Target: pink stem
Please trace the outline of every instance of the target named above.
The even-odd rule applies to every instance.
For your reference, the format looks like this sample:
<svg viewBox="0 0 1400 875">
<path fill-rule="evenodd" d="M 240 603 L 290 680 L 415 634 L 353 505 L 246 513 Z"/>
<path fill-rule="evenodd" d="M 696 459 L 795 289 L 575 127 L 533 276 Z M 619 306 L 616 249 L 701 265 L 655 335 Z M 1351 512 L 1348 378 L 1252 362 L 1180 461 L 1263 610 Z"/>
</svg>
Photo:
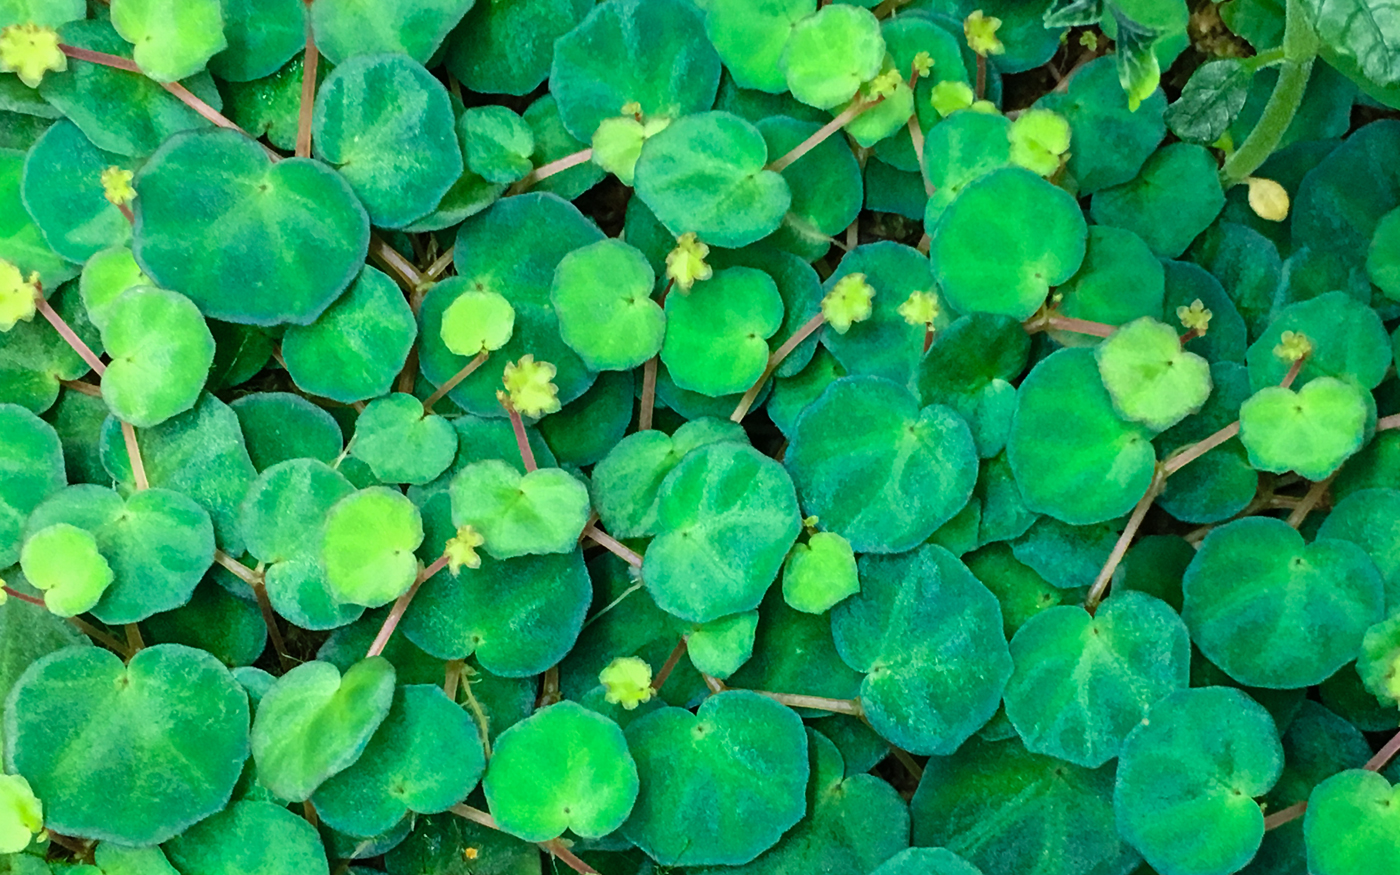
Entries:
<svg viewBox="0 0 1400 875">
<path fill-rule="evenodd" d="M 383 652 L 415 595 L 425 581 L 432 577 L 448 564 L 448 557 L 444 554 L 418 574 L 410 588 L 395 601 L 367 653 L 366 658 L 377 656 Z"/>
<path fill-rule="evenodd" d="M 36 295 L 36 308 L 83 360 L 100 376 L 105 372 L 106 367 L 99 358 L 74 331 L 41 295 Z"/>
<path fill-rule="evenodd" d="M 880 97 L 870 101 L 854 100 L 850 106 L 787 153 L 768 165 L 766 169 L 775 172 L 780 172 L 798 160 L 811 150 L 855 118 L 882 102 L 885 97 Z"/>
<path fill-rule="evenodd" d="M 752 387 L 744 394 L 730 418 L 732 422 L 740 423 L 747 414 L 767 381 L 779 366 L 793 350 L 825 324 L 825 315 L 818 313 L 802 326 L 772 354 L 762 374 Z"/>
<path fill-rule="evenodd" d="M 537 470 L 537 464 L 526 433 L 523 421 L 518 411 L 507 401 L 504 405 L 508 413 L 526 472 L 532 472 Z"/>
</svg>

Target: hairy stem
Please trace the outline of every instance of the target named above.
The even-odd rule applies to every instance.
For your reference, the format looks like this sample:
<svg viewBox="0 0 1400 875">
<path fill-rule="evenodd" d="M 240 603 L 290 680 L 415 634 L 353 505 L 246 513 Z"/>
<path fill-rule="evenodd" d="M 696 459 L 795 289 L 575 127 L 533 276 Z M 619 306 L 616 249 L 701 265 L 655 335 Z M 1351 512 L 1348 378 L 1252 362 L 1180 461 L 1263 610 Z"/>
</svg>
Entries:
<svg viewBox="0 0 1400 875">
<path fill-rule="evenodd" d="M 1163 464 L 1164 475 L 1169 477 L 1192 462 L 1236 436 L 1239 432 L 1240 426 L 1238 420 L 1204 439 L 1194 444 L 1189 445 L 1167 458 Z"/>
<path fill-rule="evenodd" d="M 389 613 L 366 654 L 366 659 L 382 654 L 412 600 L 424 582 L 442 570 L 448 563 L 448 557 L 444 555 L 419 572 L 410 588 L 395 601 Z"/>
<path fill-rule="evenodd" d="M 683 635 L 670 654 L 660 670 L 653 679 L 651 685 L 652 689 L 659 692 L 687 650 L 687 639 Z"/>
<path fill-rule="evenodd" d="M 1307 806 L 1307 801 L 1301 801 L 1264 817 L 1264 827 L 1266 831 L 1272 830 L 1300 817 L 1305 813 Z"/>
<path fill-rule="evenodd" d="M 128 651 L 133 655 L 146 647 L 136 622 L 124 624 L 124 629 Z"/>
<path fill-rule="evenodd" d="M 489 357 L 489 352 L 484 350 L 472 359 L 460 370 L 435 390 L 423 403 L 424 414 L 430 414 L 434 405 L 486 362 Z"/>
<path fill-rule="evenodd" d="M 1148 489 L 1136 505 L 1125 527 L 1114 546 L 1107 560 L 1091 586 L 1084 603 L 1085 610 L 1092 616 L 1095 612 L 1107 590 L 1113 575 L 1126 553 L 1149 510 L 1162 491 L 1166 478 L 1164 466 L 1158 465 Z"/>
<path fill-rule="evenodd" d="M 659 356 L 654 356 L 645 363 L 643 370 L 643 386 L 638 417 L 638 431 L 650 430 L 653 426 L 657 376 Z"/>
<path fill-rule="evenodd" d="M 567 170 L 591 160 L 593 155 L 593 149 L 589 147 L 547 163 L 537 168 L 513 186 L 513 192 L 523 191 L 533 185 L 549 177 Z"/>
<path fill-rule="evenodd" d="M 295 156 L 300 157 L 310 157 L 312 150 L 312 120 L 314 109 L 319 52 L 314 37 L 311 17 L 308 10 L 305 27 L 305 51 L 303 65 Z"/>
<path fill-rule="evenodd" d="M 1400 732 L 1396 732 L 1385 744 L 1363 767 L 1367 770 L 1380 772 L 1400 751 Z"/>
<path fill-rule="evenodd" d="M 25 594 L 6 585 L 0 587 L 7 596 L 16 598 L 22 601 L 42 608 L 46 608 L 46 604 L 43 599 Z"/>
<path fill-rule="evenodd" d="M 1104 338 L 1109 336 L 1117 330 L 1117 326 L 1071 317 L 1066 317 L 1047 314 L 1027 321 L 1024 325 L 1028 333 L 1035 333 L 1051 330 L 1061 330 Z"/>
<path fill-rule="evenodd" d="M 128 655 L 126 644 L 78 617 L 67 618 L 69 623 L 89 637 L 107 647 L 115 652 L 124 656 Z"/>
<path fill-rule="evenodd" d="M 372 234 L 370 240 L 369 253 L 377 258 L 395 277 L 399 285 L 408 293 L 413 294 L 423 282 L 423 277 L 412 263 L 380 237 Z"/>
<path fill-rule="evenodd" d="M 99 377 L 105 373 L 106 366 L 100 359 L 53 308 L 41 293 L 35 296 L 36 308 L 68 344 Z"/>
<path fill-rule="evenodd" d="M 281 666 L 284 672 L 290 670 L 293 666 L 276 620 L 276 615 L 267 593 L 262 573 L 249 568 L 223 551 L 215 550 L 214 561 L 247 584 L 253 591 L 270 638 Z"/>
<path fill-rule="evenodd" d="M 818 313 L 802 326 L 770 356 L 763 372 L 756 382 L 744 394 L 730 417 L 731 421 L 738 423 L 745 417 L 761 392 L 763 387 L 780 364 L 804 341 L 824 325 L 826 320 L 824 314 Z"/>
<path fill-rule="evenodd" d="M 142 491 L 148 489 L 150 485 L 140 451 L 134 426 L 124 421 L 121 426 L 125 447 L 132 470 L 136 491 Z"/>
<path fill-rule="evenodd" d="M 1377 420 L 1376 427 L 1376 432 L 1392 429 L 1400 428 L 1400 413 L 1385 416 Z"/>
<path fill-rule="evenodd" d="M 1287 519 L 1288 525 L 1295 529 L 1299 528 L 1311 512 L 1315 509 L 1322 499 L 1336 476 L 1335 471 L 1332 475 L 1313 483 L 1302 499 L 1294 508 Z"/>
<path fill-rule="evenodd" d="M 508 413 L 524 466 L 527 473 L 537 470 L 537 463 L 530 445 L 523 421 L 518 411 L 507 401 L 503 401 L 503 405 Z"/>
<path fill-rule="evenodd" d="M 801 158 L 808 152 L 835 133 L 855 118 L 882 102 L 885 97 L 880 97 L 867 101 L 857 98 L 848 107 L 787 153 L 769 164 L 766 169 L 775 172 L 780 172 Z"/>
</svg>

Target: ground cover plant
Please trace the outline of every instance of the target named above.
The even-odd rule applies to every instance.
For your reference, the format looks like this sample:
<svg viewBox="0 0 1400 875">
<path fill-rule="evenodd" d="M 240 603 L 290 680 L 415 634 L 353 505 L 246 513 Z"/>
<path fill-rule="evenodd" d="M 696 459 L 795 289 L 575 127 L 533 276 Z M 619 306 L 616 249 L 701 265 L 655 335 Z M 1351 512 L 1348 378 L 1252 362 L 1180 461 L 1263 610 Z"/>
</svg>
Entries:
<svg viewBox="0 0 1400 875">
<path fill-rule="evenodd" d="M 528 875 L 546 872 L 942 875 L 1390 875 L 1400 867 L 1400 379 L 1400 15 L 1390 0 L 603 0 L 0 0 L 0 872 L 18 875 Z"/>
</svg>

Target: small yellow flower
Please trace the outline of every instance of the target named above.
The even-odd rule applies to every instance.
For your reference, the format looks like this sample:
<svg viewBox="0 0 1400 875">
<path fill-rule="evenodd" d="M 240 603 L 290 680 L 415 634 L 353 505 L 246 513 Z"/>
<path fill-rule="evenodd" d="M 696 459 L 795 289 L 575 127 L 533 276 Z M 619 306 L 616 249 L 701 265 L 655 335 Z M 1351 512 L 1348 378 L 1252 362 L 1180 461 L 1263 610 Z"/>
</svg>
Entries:
<svg viewBox="0 0 1400 875">
<path fill-rule="evenodd" d="M 448 567 L 453 576 L 457 576 L 463 566 L 472 569 L 478 569 L 481 564 L 481 559 L 475 548 L 483 546 L 485 538 L 470 525 L 463 525 L 458 529 L 457 534 L 446 542 L 444 553 L 448 558 Z"/>
<path fill-rule="evenodd" d="M 930 75 L 934 64 L 933 60 L 927 51 L 920 51 L 914 58 L 912 62 L 912 69 L 916 72 L 918 76 L 923 77 Z"/>
<path fill-rule="evenodd" d="M 532 354 L 525 354 L 516 362 L 506 364 L 503 373 L 503 381 L 507 391 L 510 406 L 523 415 L 537 417 L 558 411 L 561 407 L 558 397 L 558 388 L 551 382 L 558 370 L 552 363 L 535 361 Z"/>
<path fill-rule="evenodd" d="M 1313 352 L 1313 345 L 1309 338 L 1301 332 L 1283 331 L 1280 338 L 1280 343 L 1273 349 L 1274 355 L 1286 362 L 1297 362 Z"/>
<path fill-rule="evenodd" d="M 682 292 L 688 292 L 696 281 L 708 280 L 713 274 L 713 269 L 704 261 L 710 251 L 708 246 L 699 240 L 694 232 L 686 232 L 677 239 L 677 246 L 666 256 L 666 274 L 669 279 L 673 280 L 676 288 Z"/>
<path fill-rule="evenodd" d="M 26 779 L 18 775 L 0 775 L 0 854 L 14 854 L 23 851 L 30 843 L 33 837 L 43 831 L 43 810 L 41 802 L 34 794 Z"/>
<path fill-rule="evenodd" d="M 984 57 L 988 55 L 1002 55 L 1006 48 L 996 34 L 1002 24 L 1001 19 L 984 15 L 981 10 L 975 10 L 964 21 L 964 31 L 968 45 L 975 53 Z"/>
<path fill-rule="evenodd" d="M 1080 45 L 1092 51 L 1097 51 L 1098 47 L 1098 35 L 1094 31 L 1086 30 L 1080 34 L 1079 41 Z"/>
<path fill-rule="evenodd" d="M 464 860 L 469 861 L 477 859 L 479 856 L 479 849 L 475 847 L 464 847 L 462 853 Z"/>
<path fill-rule="evenodd" d="M 40 292 L 38 284 L 39 278 L 37 272 L 31 273 L 27 279 L 16 265 L 0 258 L 0 333 L 7 332 L 13 328 L 18 321 L 31 321 L 36 313 L 36 302 Z"/>
<path fill-rule="evenodd" d="M 104 191 L 105 198 L 114 205 L 119 206 L 129 204 L 137 195 L 132 183 L 135 173 L 117 166 L 112 166 L 102 170 L 100 178 Z"/>
<path fill-rule="evenodd" d="M 874 100 L 880 98 L 887 98 L 893 96 L 900 85 L 904 83 L 903 77 L 897 70 L 891 69 L 882 73 L 866 83 L 863 90 L 867 100 Z"/>
<path fill-rule="evenodd" d="M 32 24 L 17 24 L 0 29 L 0 72 L 15 72 L 23 83 L 31 88 L 38 88 L 46 72 L 59 72 L 67 70 L 67 58 L 59 47 L 59 39 L 55 29 Z"/>
<path fill-rule="evenodd" d="M 656 692 L 651 685 L 653 675 L 651 668 L 644 660 L 634 656 L 616 658 L 599 673 L 599 682 L 605 687 L 605 700 L 611 704 L 620 704 L 625 709 L 629 711 L 650 700 Z"/>
<path fill-rule="evenodd" d="M 1245 181 L 1248 186 L 1248 201 L 1251 208 L 1259 217 L 1272 222 L 1281 222 L 1287 218 L 1290 210 L 1290 200 L 1287 192 L 1282 185 L 1271 179 L 1249 177 Z"/>
<path fill-rule="evenodd" d="M 1045 177 L 1050 177 L 1060 169 L 1070 145 L 1071 129 L 1065 118 L 1049 110 L 1032 108 L 1022 113 L 1012 124 L 1009 134 L 1011 147 L 1010 156 L 1013 163 Z"/>
<path fill-rule="evenodd" d="M 639 121 L 643 111 L 641 104 L 636 101 L 630 101 L 622 106 L 620 110 L 620 115 L 625 116 L 632 116 L 637 117 Z"/>
<path fill-rule="evenodd" d="M 903 317 L 908 324 L 918 326 L 932 326 L 941 312 L 940 304 L 936 294 L 930 291 L 915 291 L 897 308 L 897 312 Z"/>
<path fill-rule="evenodd" d="M 875 290 L 867 281 L 864 273 L 853 273 L 842 277 L 825 296 L 821 303 L 821 311 L 828 325 L 841 334 L 847 333 L 852 324 L 868 319 L 872 312 L 872 302 Z"/>
<path fill-rule="evenodd" d="M 1194 331 L 1199 335 L 1206 335 L 1212 316 L 1212 311 L 1205 307 L 1201 299 L 1196 299 L 1188 306 L 1180 306 L 1176 308 L 1176 314 L 1183 327 Z"/>
</svg>

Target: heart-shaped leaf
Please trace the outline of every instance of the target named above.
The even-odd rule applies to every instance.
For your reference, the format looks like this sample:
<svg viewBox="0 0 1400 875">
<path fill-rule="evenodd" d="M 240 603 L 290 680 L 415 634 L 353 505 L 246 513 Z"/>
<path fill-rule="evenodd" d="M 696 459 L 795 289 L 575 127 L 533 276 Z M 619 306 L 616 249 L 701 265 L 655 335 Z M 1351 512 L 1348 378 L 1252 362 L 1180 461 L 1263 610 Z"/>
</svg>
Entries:
<svg viewBox="0 0 1400 875">
<path fill-rule="evenodd" d="M 713 620 L 695 627 L 686 638 L 687 644 L 686 653 L 697 670 L 705 674 L 722 679 L 728 678 L 752 657 L 759 615 L 759 611 L 750 611 Z"/>
<path fill-rule="evenodd" d="M 33 586 L 44 592 L 44 603 L 51 613 L 64 617 L 71 617 L 92 610 L 114 578 L 111 567 L 99 551 L 96 538 L 88 531 L 66 523 L 57 523 L 34 532 L 25 542 L 20 559 L 24 575 Z"/>
<path fill-rule="evenodd" d="M 556 269 L 550 297 L 558 317 L 561 337 L 579 356 L 587 367 L 594 370 L 626 370 L 637 367 L 659 352 L 666 332 L 666 315 L 651 297 L 656 275 L 642 252 L 620 240 L 608 239 L 575 250 L 562 259 Z"/>
<path fill-rule="evenodd" d="M 229 406 L 236 413 L 254 467 L 260 472 L 288 460 L 301 458 L 333 463 L 344 448 L 344 438 L 339 425 L 330 413 L 297 394 L 286 392 L 260 392 L 248 394 L 234 400 Z"/>
<path fill-rule="evenodd" d="M 111 10 L 111 22 L 119 34 L 134 45 L 133 58 L 147 76 L 159 82 L 173 82 L 201 71 L 208 60 L 228 45 L 224 35 L 222 6 L 219 0 L 115 0 Z"/>
<path fill-rule="evenodd" d="M 833 609 L 832 630 L 839 653 L 851 668 L 866 673 L 859 695 L 868 719 L 881 736 L 912 753 L 945 755 L 951 753 L 994 715 L 1013 667 L 996 598 L 947 549 L 931 545 L 897 556 L 866 555 L 859 560 L 862 590 Z"/>
<path fill-rule="evenodd" d="M 499 560 L 528 554 L 572 552 L 588 520 L 589 500 L 587 489 L 579 479 L 560 468 L 540 469 L 523 474 L 510 464 L 492 458 L 467 465 L 453 477 L 451 489 L 454 524 L 472 526 L 486 538 L 485 549 Z"/>
<path fill-rule="evenodd" d="M 762 376 L 770 355 L 766 339 L 777 332 L 783 321 L 783 301 L 772 278 L 760 270 L 746 267 L 734 267 L 715 272 L 711 279 L 697 282 L 688 294 L 668 295 L 665 308 L 665 339 L 659 355 L 679 388 L 715 398 L 744 392 Z M 719 347 L 727 351 L 719 361 L 712 352 Z"/>
<path fill-rule="evenodd" d="M 1142 317 L 1159 317 L 1164 313 L 1165 273 L 1163 264 L 1142 239 L 1133 232 L 1105 225 L 1094 225 L 1089 227 L 1085 257 L 1075 274 L 1055 291 L 1060 299 L 1055 308 L 1058 315 L 1117 325 L 1122 325 Z M 1051 336 L 1065 346 L 1085 346 L 1096 342 L 1092 336 L 1066 331 L 1053 331 Z"/>
<path fill-rule="evenodd" d="M 325 780 L 355 763 L 390 710 L 394 692 L 395 670 L 384 657 L 373 657 L 354 665 L 343 674 L 328 662 L 316 661 L 300 664 L 279 678 L 259 701 L 251 736 L 251 748 L 259 782 L 280 798 L 292 801 L 306 801 Z"/>
<path fill-rule="evenodd" d="M 850 542 L 840 535 L 818 531 L 812 535 L 807 543 L 795 545 L 784 566 L 782 592 L 787 605 L 805 613 L 821 614 L 850 595 L 859 592 L 860 588 L 855 557 Z"/>
<path fill-rule="evenodd" d="M 1142 423 L 1152 430 L 1165 430 L 1201 408 L 1209 396 L 1212 387 L 1209 363 L 1203 357 L 1182 350 L 1178 334 L 1172 327 L 1147 316 L 1124 325 L 1094 349 L 1099 373 L 1117 411 L 1127 419 Z"/>
<path fill-rule="evenodd" d="M 1079 607 L 1053 607 L 1028 619 L 1010 643 L 1016 669 L 1005 690 L 1006 714 L 1029 749 L 1094 769 L 1116 756 L 1123 739 L 1157 700 L 1188 685 L 1190 642 L 1185 625 L 1165 603 L 1141 593 L 1126 592 L 1109 599 L 1093 617 Z M 1086 688 L 1093 691 L 1091 698 L 1080 695 Z"/>
<path fill-rule="evenodd" d="M 671 614 L 698 623 L 757 608 L 800 530 L 800 519 L 792 483 L 782 466 L 746 445 L 721 441 L 690 452 L 666 477 L 659 490 L 657 535 L 644 555 L 643 578 L 656 603 Z"/>
<path fill-rule="evenodd" d="M 454 117 L 447 89 L 420 64 L 402 55 L 378 54 L 345 59 L 327 78 L 317 93 L 313 121 L 313 141 L 317 156 L 338 169 L 363 204 L 375 226 L 399 228 L 431 212 L 463 173 L 463 158 L 454 130 Z"/>
<path fill-rule="evenodd" d="M 731 691 L 708 697 L 695 715 L 681 708 L 662 708 L 629 724 L 625 734 L 637 767 L 641 789 L 631 816 L 622 827 L 622 834 L 658 862 L 668 865 L 742 865 L 774 845 L 804 815 L 809 774 L 806 732 L 796 714 L 785 706 L 748 691 Z"/>
<path fill-rule="evenodd" d="M 140 267 L 163 288 L 177 289 L 194 301 L 207 316 L 232 322 L 265 325 L 287 322 L 309 325 L 335 300 L 361 270 L 368 245 L 369 220 L 351 188 L 337 173 L 310 159 L 287 159 L 275 165 L 255 142 L 235 132 L 221 130 L 169 138 L 144 166 L 135 180 L 137 224 L 133 249 Z"/>
<path fill-rule="evenodd" d="M 747 0 L 718 0 L 705 6 L 705 31 L 727 70 L 739 87 L 780 94 L 788 88 L 786 77 L 780 63 L 784 49 L 796 24 L 816 11 L 816 3 L 811 0 L 764 0 L 758 3 Z"/>
<path fill-rule="evenodd" d="M 885 56 L 885 42 L 881 35 L 879 21 L 870 11 L 853 5 L 824 6 L 818 11 L 799 20 L 793 25 L 782 52 L 780 63 L 789 90 L 799 101 L 821 109 L 828 109 L 850 101 L 861 85 L 878 75 Z"/>
<path fill-rule="evenodd" d="M 462 801 L 478 782 L 485 767 L 485 757 L 474 725 L 465 710 L 448 698 L 438 686 L 424 684 L 397 687 L 389 713 L 352 766 L 332 776 L 316 790 L 313 801 L 324 822 L 349 835 L 368 837 L 390 831 L 409 811 L 424 814 L 441 812 Z"/>
<path fill-rule="evenodd" d="M 306 38 L 305 19 L 306 7 L 295 0 L 222 0 L 224 16 L 223 34 L 228 46 L 209 60 L 208 68 L 223 81 L 238 83 L 260 80 L 275 74 L 304 47 Z"/>
<path fill-rule="evenodd" d="M 357 419 L 351 452 L 354 456 L 366 462 L 379 480 L 386 483 L 425 484 L 445 471 L 456 456 L 458 435 L 446 419 L 425 413 L 422 402 L 410 394 L 395 393 L 377 399 L 368 404 Z"/>
<path fill-rule="evenodd" d="M 238 801 L 224 811 L 200 823 L 164 845 L 165 851 L 181 872 L 207 872 L 213 875 L 234 875 L 257 872 L 263 875 L 327 875 L 329 868 L 325 849 L 314 827 L 284 807 L 267 801 Z M 125 870 L 115 870 L 103 864 L 104 875 L 129 875 Z M 165 875 L 158 871 L 149 875 Z"/>
<path fill-rule="evenodd" d="M 1396 814 L 1396 791 L 1385 778 L 1371 771 L 1352 769 L 1333 776 L 1319 784 L 1310 795 L 1303 827 L 1306 842 L 1308 871 L 1317 875 L 1360 875 L 1364 872 L 1388 875 L 1396 870 L 1393 862 L 1400 858 L 1400 814 Z"/>
<path fill-rule="evenodd" d="M 968 184 L 928 230 L 932 239 L 930 255 L 941 289 L 951 307 L 961 312 L 989 312 L 1026 320 L 1043 304 L 1049 287 L 1065 282 L 1075 273 L 1084 257 L 1087 228 L 1079 206 L 1070 195 L 1027 170 L 1013 167 L 994 171 Z"/>
<path fill-rule="evenodd" d="M 1281 519 L 1253 516 L 1218 527 L 1207 536 L 1187 570 L 1183 581 L 1184 601 L 1182 615 L 1200 651 L 1239 683 L 1273 689 L 1294 689 L 1319 683 L 1359 655 L 1366 628 L 1384 618 L 1385 600 L 1384 585 L 1372 561 L 1359 546 L 1345 541 L 1319 539 L 1310 545 Z"/>
<path fill-rule="evenodd" d="M 1092 201 L 1091 214 L 1096 222 L 1134 231 L 1162 258 L 1178 258 L 1197 236 L 1209 226 L 1225 205 L 1216 158 L 1203 146 L 1187 143 L 1173 143 L 1158 150 L 1146 161 L 1137 177 L 1131 181 L 1096 193 Z"/>
<path fill-rule="evenodd" d="M 1100 378 L 1093 351 L 1081 348 L 1059 350 L 1037 364 L 1019 387 L 1016 411 L 1007 442 L 1007 456 L 1027 507 L 1073 525 L 1090 525 L 1111 520 L 1128 513 L 1149 487 L 1155 467 L 1155 452 L 1146 427 L 1120 418 Z"/>
<path fill-rule="evenodd" d="M 881 377 L 848 377 L 836 381 L 799 417 L 786 458 L 806 512 L 818 517 L 819 525 L 848 539 L 856 552 L 898 553 L 915 547 L 961 510 L 971 496 L 977 475 L 976 449 L 965 421 L 950 409 L 939 405 L 920 408 L 913 393 Z"/>
<path fill-rule="evenodd" d="M 761 132 L 740 117 L 726 112 L 702 112 L 683 117 L 646 141 L 636 165 L 634 180 L 635 192 L 675 237 L 691 231 L 711 245 L 737 248 L 757 241 L 778 229 L 792 201 L 786 180 L 766 167 L 771 157 Z"/>
<path fill-rule="evenodd" d="M 981 870 L 957 855 L 945 848 L 927 848 L 917 847 L 907 849 L 891 857 L 873 871 L 870 875 L 981 875 Z"/>
<path fill-rule="evenodd" d="M 209 654 L 182 645 L 166 644 L 141 649 L 125 666 L 116 655 L 95 647 L 66 648 L 34 662 L 11 691 L 6 716 L 7 763 L 29 779 L 45 806 L 45 826 L 66 835 L 140 846 L 161 843 L 226 806 L 249 752 L 249 699 L 225 667 Z"/>
<path fill-rule="evenodd" d="M 1253 858 L 1264 835 L 1264 815 L 1254 797 L 1263 795 L 1279 778 L 1283 765 L 1283 753 L 1275 723 L 1266 710 L 1239 690 L 1221 686 L 1177 691 L 1156 703 L 1123 743 L 1113 800 L 1119 832 L 1157 870 L 1166 873 L 1236 872 Z"/>
<path fill-rule="evenodd" d="M 638 795 L 638 771 L 621 728 L 611 720 L 574 702 L 561 702 L 541 710 L 504 731 L 497 740 L 483 786 L 493 816 L 501 829 L 529 841 L 547 841 L 563 834 L 566 829 L 582 838 L 599 838 L 615 831 L 627 818 Z"/>
<path fill-rule="evenodd" d="M 106 308 L 102 342 L 112 360 L 102 378 L 102 394 L 116 417 L 139 428 L 153 427 L 194 406 L 202 391 L 215 354 L 215 341 L 197 307 L 183 295 L 151 287 L 140 287 L 126 291 Z"/>
<path fill-rule="evenodd" d="M 375 486 L 356 492 L 340 500 L 327 511 L 322 531 L 320 557 L 324 565 L 326 582 L 333 600 L 374 608 L 391 602 L 407 591 L 416 579 L 419 563 L 414 553 L 425 537 L 419 509 L 399 491 L 387 487 Z"/>
<path fill-rule="evenodd" d="M 206 511 L 186 495 L 162 488 L 145 489 L 124 499 L 113 490 L 93 485 L 76 485 L 57 492 L 34 510 L 25 527 L 31 537 L 54 524 L 65 523 L 90 531 L 115 577 L 91 613 L 109 624 L 136 622 L 158 612 L 170 610 L 185 604 L 214 558 L 213 528 Z"/>
<path fill-rule="evenodd" d="M 1318 377 L 1297 391 L 1277 385 L 1262 389 L 1243 403 L 1240 409 L 1240 439 L 1249 454 L 1250 462 L 1258 469 L 1280 473 L 1293 471 L 1310 480 L 1323 480 L 1337 470 L 1341 464 L 1362 446 L 1369 411 L 1363 392 L 1353 383 L 1329 377 Z"/>
</svg>

